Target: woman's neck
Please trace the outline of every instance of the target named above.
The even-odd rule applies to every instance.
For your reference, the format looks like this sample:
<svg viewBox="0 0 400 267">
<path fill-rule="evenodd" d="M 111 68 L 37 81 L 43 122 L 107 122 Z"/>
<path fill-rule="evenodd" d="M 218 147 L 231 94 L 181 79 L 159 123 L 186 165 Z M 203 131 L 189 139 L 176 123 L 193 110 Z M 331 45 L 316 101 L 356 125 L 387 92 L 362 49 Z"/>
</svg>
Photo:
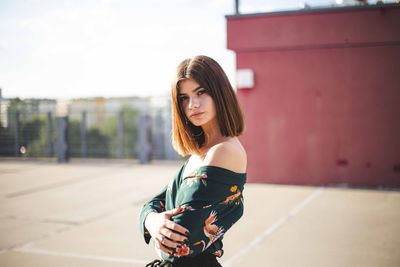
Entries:
<svg viewBox="0 0 400 267">
<path fill-rule="evenodd" d="M 204 156 L 211 147 L 228 139 L 230 137 L 223 136 L 221 132 L 216 118 L 204 125 L 202 125 L 202 128 L 204 132 L 205 136 L 205 142 L 201 149 L 201 152 L 203 154 L 198 156 Z"/>
</svg>

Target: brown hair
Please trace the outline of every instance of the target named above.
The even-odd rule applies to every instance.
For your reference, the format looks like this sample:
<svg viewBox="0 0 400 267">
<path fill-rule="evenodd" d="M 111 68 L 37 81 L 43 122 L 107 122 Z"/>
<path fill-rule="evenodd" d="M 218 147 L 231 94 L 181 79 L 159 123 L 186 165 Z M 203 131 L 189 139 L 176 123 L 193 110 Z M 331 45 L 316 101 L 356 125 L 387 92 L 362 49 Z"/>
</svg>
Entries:
<svg viewBox="0 0 400 267">
<path fill-rule="evenodd" d="M 180 155 L 185 156 L 191 154 L 199 154 L 201 148 L 205 141 L 204 133 L 200 126 L 193 125 L 186 117 L 178 97 L 179 93 L 179 82 L 189 79 L 196 81 L 201 87 L 206 89 L 208 94 L 211 96 L 215 104 L 217 120 L 221 132 L 223 136 L 239 136 L 244 131 L 244 121 L 242 112 L 234 91 L 225 73 L 221 67 L 216 61 L 209 57 L 201 55 L 196 57 L 183 60 L 177 67 L 176 77 L 172 85 L 172 90 L 171 94 L 172 100 L 172 144 L 174 148 Z"/>
</svg>

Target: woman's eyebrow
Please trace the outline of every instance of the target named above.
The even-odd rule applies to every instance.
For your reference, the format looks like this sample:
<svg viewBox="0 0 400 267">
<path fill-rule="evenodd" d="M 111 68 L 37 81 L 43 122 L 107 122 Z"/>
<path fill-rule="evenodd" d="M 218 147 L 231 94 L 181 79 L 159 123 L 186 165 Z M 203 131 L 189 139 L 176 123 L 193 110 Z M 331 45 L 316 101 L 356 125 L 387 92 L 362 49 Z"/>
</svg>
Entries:
<svg viewBox="0 0 400 267">
<path fill-rule="evenodd" d="M 192 92 L 196 92 L 204 87 L 199 86 L 197 87 L 196 88 L 192 90 Z M 179 93 L 178 96 L 185 95 L 187 94 L 184 93 Z"/>
<path fill-rule="evenodd" d="M 203 87 L 199 86 L 198 87 L 192 90 L 192 92 L 195 92 L 199 90 L 199 89 L 203 89 L 201 88 Z"/>
</svg>

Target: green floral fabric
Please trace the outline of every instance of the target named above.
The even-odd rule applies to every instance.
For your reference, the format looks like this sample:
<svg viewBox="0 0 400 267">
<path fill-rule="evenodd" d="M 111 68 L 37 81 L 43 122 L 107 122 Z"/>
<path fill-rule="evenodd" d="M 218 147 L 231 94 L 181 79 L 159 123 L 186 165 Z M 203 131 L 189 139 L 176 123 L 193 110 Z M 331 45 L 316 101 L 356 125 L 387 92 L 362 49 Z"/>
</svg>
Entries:
<svg viewBox="0 0 400 267">
<path fill-rule="evenodd" d="M 190 232 L 188 240 L 181 248 L 174 250 L 174 255 L 170 255 L 162 253 L 163 260 L 173 262 L 176 258 L 184 256 L 193 256 L 203 252 L 211 253 L 219 257 L 223 255 L 222 243 L 222 239 L 225 233 L 240 219 L 243 214 L 243 191 L 246 180 L 246 173 L 237 173 L 224 168 L 213 166 L 202 166 L 193 171 L 189 176 L 182 177 L 187 161 L 181 168 L 172 181 L 157 195 L 145 204 L 140 213 L 140 227 L 146 243 L 149 243 L 151 237 L 144 226 L 144 222 L 148 214 L 153 211 L 157 212 L 161 212 L 179 207 L 184 211 L 172 218 L 173 221 L 187 228 Z"/>
</svg>

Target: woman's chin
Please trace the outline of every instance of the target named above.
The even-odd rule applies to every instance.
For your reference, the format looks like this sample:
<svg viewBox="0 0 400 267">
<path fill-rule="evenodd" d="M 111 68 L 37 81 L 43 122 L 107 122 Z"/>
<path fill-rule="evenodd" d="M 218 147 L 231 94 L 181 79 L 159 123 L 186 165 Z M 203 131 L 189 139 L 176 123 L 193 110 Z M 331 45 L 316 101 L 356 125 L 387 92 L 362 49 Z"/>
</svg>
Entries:
<svg viewBox="0 0 400 267">
<path fill-rule="evenodd" d="M 198 127 L 203 125 L 205 123 L 201 121 L 191 121 L 191 122 L 193 125 Z"/>
</svg>

